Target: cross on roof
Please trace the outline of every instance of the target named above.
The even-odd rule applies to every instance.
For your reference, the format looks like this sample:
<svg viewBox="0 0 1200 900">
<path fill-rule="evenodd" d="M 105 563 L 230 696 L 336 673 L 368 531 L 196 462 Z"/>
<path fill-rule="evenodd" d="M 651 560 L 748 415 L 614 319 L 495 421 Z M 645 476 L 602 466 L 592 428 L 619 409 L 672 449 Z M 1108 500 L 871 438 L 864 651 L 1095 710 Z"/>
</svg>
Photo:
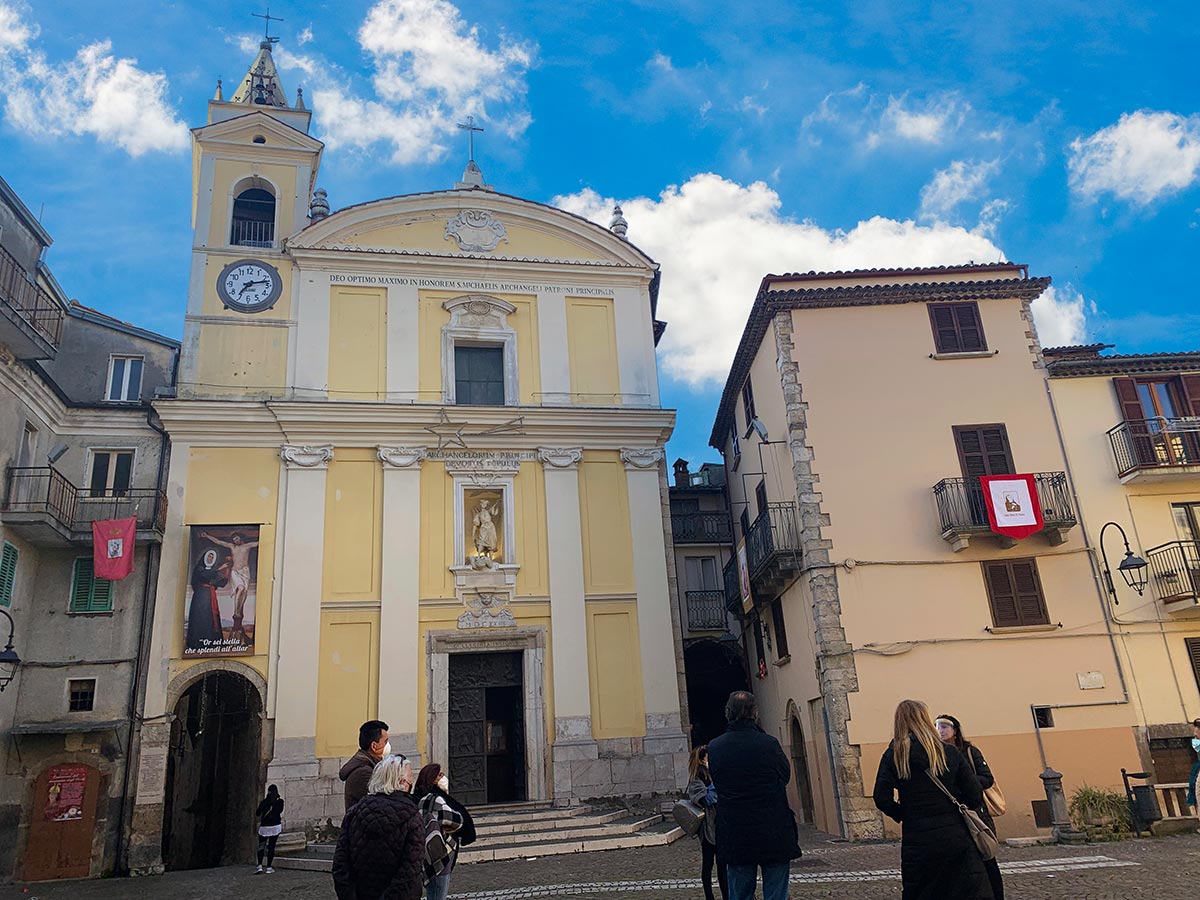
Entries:
<svg viewBox="0 0 1200 900">
<path fill-rule="evenodd" d="M 265 14 L 251 13 L 252 16 L 264 19 L 264 40 L 271 42 L 278 42 L 279 38 L 274 38 L 269 35 L 269 24 L 271 20 L 282 22 L 283 18 L 271 16 L 268 4 Z"/>
<path fill-rule="evenodd" d="M 475 132 L 484 132 L 483 127 L 475 125 L 475 119 L 473 115 L 468 115 L 465 123 L 458 123 L 456 127 L 468 131 L 469 143 L 469 160 L 473 160 L 474 156 L 473 151 L 473 136 Z"/>
</svg>

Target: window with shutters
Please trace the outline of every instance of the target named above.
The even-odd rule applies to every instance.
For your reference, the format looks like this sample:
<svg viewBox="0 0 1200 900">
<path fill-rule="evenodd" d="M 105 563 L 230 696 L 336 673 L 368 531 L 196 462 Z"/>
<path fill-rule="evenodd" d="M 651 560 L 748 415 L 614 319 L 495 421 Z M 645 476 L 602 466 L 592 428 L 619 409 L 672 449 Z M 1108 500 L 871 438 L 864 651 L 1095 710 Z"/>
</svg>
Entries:
<svg viewBox="0 0 1200 900">
<path fill-rule="evenodd" d="M 982 566 L 994 627 L 1001 628 L 1049 624 L 1049 618 L 1035 560 L 1031 559 L 991 561 L 982 562 Z"/>
<path fill-rule="evenodd" d="M 732 457 L 731 468 L 734 472 L 738 469 L 741 458 L 740 441 L 736 429 L 731 429 L 731 451 Z"/>
<path fill-rule="evenodd" d="M 771 605 L 772 620 L 775 636 L 775 644 L 778 658 L 782 661 L 791 657 L 789 652 L 781 598 L 776 598 Z"/>
<path fill-rule="evenodd" d="M 742 399 L 747 431 L 749 429 L 752 421 L 756 416 L 754 397 L 751 379 L 748 376 L 742 390 Z"/>
<path fill-rule="evenodd" d="M 936 353 L 943 354 L 981 352 L 986 351 L 987 347 L 977 301 L 955 303 L 936 303 L 928 305 L 929 314 L 935 342 Z"/>
<path fill-rule="evenodd" d="M 756 486 L 755 493 L 758 516 L 761 516 L 767 511 L 768 505 L 767 493 L 765 485 L 765 480 L 761 480 Z"/>
<path fill-rule="evenodd" d="M 766 661 L 766 656 L 764 644 L 764 638 L 761 620 L 755 612 L 752 616 L 752 629 L 754 637 L 757 665 L 760 670 L 760 672 Z"/>
<path fill-rule="evenodd" d="M 113 582 L 93 576 L 93 557 L 80 557 L 75 560 L 72 576 L 69 612 L 75 613 L 108 612 L 112 610 L 112 602 Z"/>
<path fill-rule="evenodd" d="M 18 552 L 15 546 L 4 541 L 0 554 L 0 606 L 7 607 L 11 606 L 14 588 Z"/>
<path fill-rule="evenodd" d="M 1188 658 L 1190 662 L 1197 685 L 1199 691 L 1200 689 L 1200 638 L 1185 638 L 1185 644 Z"/>
<path fill-rule="evenodd" d="M 972 525 L 987 526 L 989 522 L 986 504 L 979 476 L 1014 474 L 1016 470 L 1013 461 L 1006 428 L 1003 424 L 952 426 L 953 433 L 963 475 L 966 499 Z"/>
<path fill-rule="evenodd" d="M 91 450 L 91 469 L 88 482 L 89 486 L 88 498 L 122 497 L 127 494 L 131 485 L 134 450 Z"/>
<path fill-rule="evenodd" d="M 1182 375 L 1175 377 L 1140 379 L 1121 377 L 1113 380 L 1123 422 L 1112 438 L 1118 459 L 1118 467 L 1122 474 L 1133 468 L 1200 464 L 1200 430 L 1196 418 L 1200 413 L 1200 375 Z"/>
</svg>

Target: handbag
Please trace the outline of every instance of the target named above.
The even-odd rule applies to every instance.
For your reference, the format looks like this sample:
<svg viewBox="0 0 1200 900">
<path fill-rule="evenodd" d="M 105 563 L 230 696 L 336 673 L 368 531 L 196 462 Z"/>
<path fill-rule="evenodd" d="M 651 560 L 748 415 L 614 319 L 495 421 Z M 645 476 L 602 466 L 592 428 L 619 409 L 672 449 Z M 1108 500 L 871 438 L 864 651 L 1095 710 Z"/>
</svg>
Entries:
<svg viewBox="0 0 1200 900">
<path fill-rule="evenodd" d="M 706 811 L 698 805 L 687 799 L 679 799 L 673 806 L 672 815 L 677 825 L 689 836 L 694 836 L 698 834 L 703 825 L 706 815 Z"/>
<path fill-rule="evenodd" d="M 983 789 L 984 806 L 989 815 L 994 818 L 1005 815 L 1007 808 L 1007 803 L 1003 792 L 993 778 L 993 783 L 991 787 Z M 972 751 L 973 745 L 965 753 L 974 773 L 978 774 Z"/>
<path fill-rule="evenodd" d="M 953 795 L 930 770 L 926 770 L 926 774 L 935 785 L 955 806 L 961 814 L 968 832 L 984 860 L 994 860 L 999 844 L 995 835 L 978 814 L 957 800 Z"/>
</svg>

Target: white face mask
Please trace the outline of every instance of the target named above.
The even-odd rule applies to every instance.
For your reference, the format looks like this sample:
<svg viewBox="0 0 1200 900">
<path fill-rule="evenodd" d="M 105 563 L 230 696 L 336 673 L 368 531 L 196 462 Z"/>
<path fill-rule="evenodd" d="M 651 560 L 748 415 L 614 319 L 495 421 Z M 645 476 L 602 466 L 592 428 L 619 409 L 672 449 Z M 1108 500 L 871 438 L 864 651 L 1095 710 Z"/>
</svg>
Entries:
<svg viewBox="0 0 1200 900">
<path fill-rule="evenodd" d="M 448 792 L 449 782 L 448 777 L 443 774 L 438 780 L 437 784 L 440 789 L 444 792 Z"/>
<path fill-rule="evenodd" d="M 386 758 L 387 756 L 392 755 L 392 747 L 390 741 L 386 742 L 382 750 L 382 758 Z"/>
</svg>

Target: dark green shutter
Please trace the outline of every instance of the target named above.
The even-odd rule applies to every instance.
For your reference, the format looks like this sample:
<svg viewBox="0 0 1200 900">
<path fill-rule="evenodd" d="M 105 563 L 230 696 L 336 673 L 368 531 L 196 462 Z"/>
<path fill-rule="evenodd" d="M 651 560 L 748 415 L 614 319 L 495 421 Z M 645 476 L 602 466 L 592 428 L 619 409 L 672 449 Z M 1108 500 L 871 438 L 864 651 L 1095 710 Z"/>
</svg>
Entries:
<svg viewBox="0 0 1200 900">
<path fill-rule="evenodd" d="M 72 590 L 70 608 L 70 612 L 97 612 L 110 611 L 112 607 L 112 582 L 104 579 L 98 579 L 93 576 L 93 562 L 91 557 L 78 557 L 75 562 L 72 579 Z"/>
<path fill-rule="evenodd" d="M 11 605 L 15 580 L 15 576 L 18 553 L 16 547 L 6 541 L 0 554 L 0 604 L 6 607 Z"/>
</svg>

